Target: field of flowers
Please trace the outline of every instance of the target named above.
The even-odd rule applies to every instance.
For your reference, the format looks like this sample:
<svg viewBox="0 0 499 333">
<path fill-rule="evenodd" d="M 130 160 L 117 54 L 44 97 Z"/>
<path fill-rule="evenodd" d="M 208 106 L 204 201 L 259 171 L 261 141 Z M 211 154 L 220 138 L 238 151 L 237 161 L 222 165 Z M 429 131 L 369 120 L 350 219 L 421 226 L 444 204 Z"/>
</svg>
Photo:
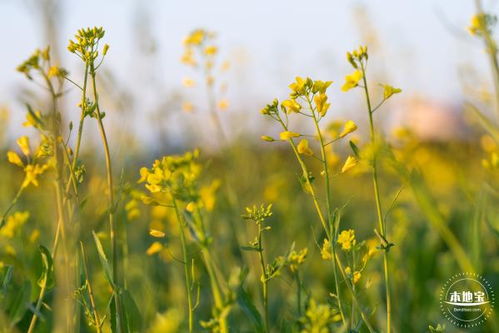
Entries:
<svg viewBox="0 0 499 333">
<path fill-rule="evenodd" d="M 0 108 L 0 332 L 378 332 L 498 332 L 499 326 L 493 308 L 479 327 L 463 327 L 448 321 L 442 313 L 439 297 L 444 282 L 457 273 L 479 274 L 494 286 L 499 286 L 499 78 L 498 47 L 494 38 L 495 16 L 484 11 L 479 3 L 467 31 L 481 42 L 491 69 L 488 90 L 479 95 L 464 91 L 463 119 L 467 132 L 443 140 L 425 137 L 407 125 L 388 131 L 384 125 L 390 106 L 406 93 L 406 89 L 390 82 L 378 82 L 369 73 L 379 56 L 366 45 L 346 51 L 344 62 L 352 71 L 345 77 L 295 77 L 287 93 L 252 111 L 251 118 L 260 118 L 265 125 L 254 134 L 231 135 L 230 103 L 225 94 L 226 83 L 220 78 L 231 65 L 222 59 L 216 33 L 196 28 L 176 47 L 184 49 L 179 65 L 192 75 L 183 79 L 186 92 L 201 91 L 206 100 L 182 99 L 174 119 L 157 117 L 155 131 L 162 135 L 161 121 L 178 121 L 181 139 L 148 149 L 126 140 L 126 153 L 114 153 L 120 122 L 107 111 L 113 85 L 105 68 L 114 44 L 102 27 L 81 28 L 72 35 L 65 51 L 79 62 L 80 69 L 71 73 L 53 56 L 50 45 L 37 48 L 18 63 L 17 74 L 26 78 L 26 92 L 19 97 L 25 109 Z M 357 100 L 355 121 L 335 116 L 335 110 L 346 107 L 334 101 L 338 94 L 352 94 Z M 198 140 L 197 128 L 182 127 L 182 118 L 199 116 L 205 117 L 204 128 L 211 140 Z M 25 118 L 16 138 L 3 135 L 11 124 L 9 117 L 15 113 Z M 116 93 L 116 105 L 127 102 Z"/>
</svg>

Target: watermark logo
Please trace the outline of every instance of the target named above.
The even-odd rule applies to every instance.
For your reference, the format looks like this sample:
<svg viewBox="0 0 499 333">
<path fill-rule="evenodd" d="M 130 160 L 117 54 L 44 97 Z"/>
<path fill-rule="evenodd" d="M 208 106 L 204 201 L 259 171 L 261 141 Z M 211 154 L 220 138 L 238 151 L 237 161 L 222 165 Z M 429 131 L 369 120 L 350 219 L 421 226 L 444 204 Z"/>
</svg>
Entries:
<svg viewBox="0 0 499 333">
<path fill-rule="evenodd" d="M 450 278 L 444 285 L 441 290 L 440 297 L 440 307 L 443 315 L 452 323 L 456 326 L 462 328 L 470 328 L 482 325 L 491 315 L 494 310 L 495 298 L 494 290 L 488 281 L 478 274 L 472 273 L 459 273 Z"/>
</svg>

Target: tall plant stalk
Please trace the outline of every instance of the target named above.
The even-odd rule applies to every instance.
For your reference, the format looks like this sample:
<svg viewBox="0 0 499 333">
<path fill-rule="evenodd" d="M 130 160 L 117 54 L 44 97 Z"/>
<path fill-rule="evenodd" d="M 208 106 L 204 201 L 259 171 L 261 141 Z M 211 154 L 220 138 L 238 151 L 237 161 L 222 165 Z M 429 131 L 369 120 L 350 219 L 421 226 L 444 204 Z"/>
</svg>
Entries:
<svg viewBox="0 0 499 333">
<path fill-rule="evenodd" d="M 184 219 L 182 218 L 177 204 L 177 200 L 173 198 L 173 205 L 179 226 L 179 230 L 182 250 L 184 271 L 185 286 L 187 298 L 188 306 L 188 326 L 189 332 L 193 331 L 194 318 L 193 309 L 193 305 L 191 291 L 192 282 L 191 281 L 188 265 L 188 258 L 186 242 L 184 229 L 186 227 Z"/>
<path fill-rule="evenodd" d="M 370 136 L 370 140 L 373 150 L 373 154 L 371 163 L 372 167 L 372 180 L 374 192 L 377 215 L 379 232 L 382 238 L 386 240 L 386 227 L 383 215 L 381 200 L 379 190 L 377 159 L 376 135 L 373 117 L 373 111 L 366 76 L 366 69 L 365 65 L 362 61 L 360 64 L 362 73 L 363 86 L 365 97 L 369 120 Z M 391 302 L 390 281 L 388 253 L 389 248 L 385 248 L 383 252 L 384 272 L 384 277 L 386 301 L 386 332 L 391 333 Z"/>
<path fill-rule="evenodd" d="M 118 230 L 114 217 L 115 205 L 113 179 L 111 158 L 109 145 L 106 132 L 102 120 L 102 114 L 100 110 L 99 99 L 96 82 L 96 74 L 93 61 L 90 65 L 90 73 L 93 90 L 93 96 L 96 110 L 95 114 L 96 114 L 97 121 L 105 156 L 106 169 L 108 193 L 108 214 L 111 248 L 112 275 L 113 283 L 114 302 L 116 314 L 116 323 L 118 332 L 122 332 L 123 315 L 121 305 L 119 286 L 120 286 L 119 257 L 117 244 Z"/>
</svg>

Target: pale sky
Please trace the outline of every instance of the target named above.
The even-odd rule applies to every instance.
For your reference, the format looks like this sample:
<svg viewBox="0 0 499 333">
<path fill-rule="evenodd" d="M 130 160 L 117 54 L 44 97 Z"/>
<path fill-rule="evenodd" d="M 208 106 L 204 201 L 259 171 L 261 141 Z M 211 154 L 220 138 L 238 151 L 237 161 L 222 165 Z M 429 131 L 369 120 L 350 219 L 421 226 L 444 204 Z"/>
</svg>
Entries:
<svg viewBox="0 0 499 333">
<path fill-rule="evenodd" d="M 345 59 L 345 52 L 364 42 L 353 10 L 363 5 L 380 42 L 380 48 L 370 53 L 370 60 L 375 68 L 380 69 L 393 85 L 403 88 L 406 97 L 420 95 L 446 103 L 460 99 L 461 89 L 457 74 L 459 66 L 470 64 L 486 71 L 487 63 L 480 44 L 468 35 L 465 29 L 474 10 L 472 0 L 311 0 L 307 1 L 285 0 L 268 1 L 256 0 L 246 1 L 224 0 L 163 1 L 155 0 L 88 0 L 82 1 L 68 0 L 62 2 L 61 18 L 58 23 L 60 44 L 64 46 L 78 28 L 93 25 L 104 26 L 107 32 L 105 40 L 111 47 L 105 66 L 113 71 L 123 85 L 130 87 L 138 82 L 142 71 L 151 70 L 163 85 L 161 89 L 182 91 L 180 80 L 191 72 L 178 62 L 182 51 L 182 39 L 194 28 L 202 27 L 219 33 L 218 44 L 224 57 L 235 60 L 229 80 L 231 106 L 236 109 L 255 108 L 277 96 L 281 97 L 287 92 L 287 85 L 297 75 L 336 81 L 339 87 L 343 78 L 351 69 Z M 15 67 L 36 48 L 44 45 L 39 19 L 33 2 L 39 0 L 0 0 L 0 103 L 16 107 L 14 92 L 18 86 L 25 83 L 24 78 L 15 72 Z M 158 56 L 154 63 L 145 64 L 137 59 L 137 22 L 139 17 L 145 17 L 158 44 Z M 76 74 L 78 62 L 73 55 L 64 52 L 63 65 Z M 496 1 L 485 1 L 485 7 L 496 12 L 498 7 Z M 160 91 L 147 92 L 149 104 Z M 341 96 L 337 89 L 338 99 L 349 105 L 349 97 Z M 156 89 L 145 85 L 136 89 Z"/>
</svg>

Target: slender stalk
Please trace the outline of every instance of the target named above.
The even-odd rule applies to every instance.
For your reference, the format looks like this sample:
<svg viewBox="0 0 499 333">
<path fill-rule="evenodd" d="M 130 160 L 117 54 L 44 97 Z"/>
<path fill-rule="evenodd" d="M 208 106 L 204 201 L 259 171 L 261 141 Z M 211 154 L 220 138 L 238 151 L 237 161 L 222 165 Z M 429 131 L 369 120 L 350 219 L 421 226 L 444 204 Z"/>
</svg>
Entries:
<svg viewBox="0 0 499 333">
<path fill-rule="evenodd" d="M 377 161 L 377 154 L 375 145 L 376 143 L 376 136 L 373 118 L 373 112 L 367 83 L 365 63 L 361 63 L 363 85 L 369 118 L 370 138 L 371 144 L 373 147 L 374 151 L 372 159 L 372 177 L 378 221 L 378 227 L 383 238 L 386 238 L 386 228 L 382 210 L 381 201 L 379 191 Z M 384 274 L 386 297 L 386 332 L 391 333 L 391 304 L 390 281 L 389 273 L 388 250 L 384 249 Z"/>
<path fill-rule="evenodd" d="M 299 317 L 301 317 L 302 313 L 301 306 L 302 301 L 301 300 L 301 292 L 302 284 L 298 269 L 297 271 L 296 269 L 295 277 L 297 286 L 297 312 Z"/>
<path fill-rule="evenodd" d="M 213 84 L 209 82 L 209 77 L 211 77 L 211 74 L 208 69 L 204 74 L 205 75 L 206 89 L 207 94 L 208 98 L 208 103 L 210 115 L 219 137 L 219 140 L 224 144 L 228 142 L 227 136 L 223 128 L 222 123 L 218 114 L 216 110 L 216 105 L 215 94 L 213 88 Z"/>
<path fill-rule="evenodd" d="M 350 291 L 352 296 L 352 300 L 359 312 L 363 321 L 368 329 L 370 333 L 374 333 L 375 331 L 371 324 L 369 322 L 366 315 L 361 307 L 351 284 L 342 266 L 340 259 L 338 255 L 337 254 L 335 258 L 338 266 L 338 267 L 343 279 L 344 279 L 345 283 Z"/>
<path fill-rule="evenodd" d="M 202 239 L 199 243 L 203 260 L 209 277 L 215 309 L 218 311 L 217 316 L 220 332 L 225 333 L 229 332 L 229 327 L 227 321 L 228 309 L 225 305 L 221 285 L 218 276 L 219 272 L 211 255 L 209 246 L 206 242 L 205 234 L 206 232 L 202 216 L 198 208 L 194 216 L 195 220 L 196 220 L 202 234 L 203 234 Z"/>
<path fill-rule="evenodd" d="M 89 278 L 88 268 L 87 265 L 85 252 L 84 247 L 82 242 L 80 242 L 81 253 L 82 257 L 83 267 L 85 278 L 85 283 L 88 293 L 90 301 L 92 313 L 94 317 L 94 319 L 96 326 L 97 333 L 101 333 L 102 331 L 100 318 L 97 310 L 93 293 L 91 285 Z"/>
<path fill-rule="evenodd" d="M 55 259 L 59 241 L 62 237 L 63 241 L 64 253 L 64 264 L 63 264 L 65 276 L 64 277 L 65 282 L 69 284 L 70 278 L 70 273 L 68 253 L 65 229 L 64 202 L 62 196 L 62 189 L 64 181 L 64 176 L 62 170 L 61 158 L 58 143 L 60 129 L 57 120 L 57 100 L 58 96 L 48 76 L 40 69 L 40 73 L 45 81 L 50 92 L 52 102 L 51 119 L 51 131 L 54 148 L 54 158 L 56 162 L 56 177 L 55 182 L 57 213 L 57 222 L 56 233 L 53 245 L 52 257 Z M 41 289 L 38 297 L 34 313 L 32 317 L 28 331 L 30 333 L 34 330 L 38 318 L 38 314 L 44 299 L 46 291 L 46 284 Z M 71 323 L 71 317 L 70 313 L 66 313 L 66 331 L 70 331 Z M 62 289 L 67 288 L 68 295 L 71 291 L 70 285 L 64 285 Z M 65 311 L 69 311 L 69 304 L 63 304 L 62 307 L 65 308 Z"/>
<path fill-rule="evenodd" d="M 210 283 L 214 300 L 215 306 L 219 311 L 224 311 L 224 305 L 222 296 L 219 284 L 216 275 L 212 259 L 209 250 L 206 246 L 202 246 L 202 250 L 201 250 L 207 271 L 210 279 Z M 229 332 L 228 324 L 226 318 L 227 314 L 224 313 L 223 315 L 219 317 L 219 325 L 220 333 L 225 333 Z"/>
<path fill-rule="evenodd" d="M 15 206 L 17 203 L 23 192 L 25 187 L 21 185 L 13 200 L 11 202 L 7 209 L 5 211 L 0 221 L 0 226 L 1 228 L 4 224 L 10 212 Z"/>
<path fill-rule="evenodd" d="M 350 329 L 353 330 L 354 330 L 355 317 L 355 305 L 352 301 L 351 308 L 350 325 Z M 353 250 L 351 251 L 352 255 L 352 259 L 351 270 L 352 274 L 355 274 L 355 250 Z M 356 282 L 352 283 L 352 290 L 355 294 L 355 283 Z"/>
<path fill-rule="evenodd" d="M 262 234 L 262 228 L 260 223 L 258 223 L 258 250 L 262 276 L 261 280 L 262 284 L 262 295 L 264 311 L 265 329 L 266 333 L 270 331 L 269 317 L 268 298 L 268 278 L 266 270 L 265 261 L 263 253 Z"/>
<path fill-rule="evenodd" d="M 99 103 L 96 82 L 96 74 L 94 64 L 90 63 L 90 73 L 92 82 L 94 102 L 96 105 L 96 116 L 104 150 L 105 158 L 108 188 L 109 220 L 110 234 L 112 253 L 112 270 L 114 289 L 113 291 L 114 295 L 115 306 L 117 321 L 117 328 L 118 332 L 122 332 L 122 322 L 123 318 L 118 287 L 120 282 L 119 279 L 119 273 L 117 241 L 117 227 L 114 220 L 114 212 L 115 208 L 112 169 L 110 150 L 106 133 L 103 123 Z"/>
<path fill-rule="evenodd" d="M 37 319 L 38 318 L 37 313 L 39 313 L 45 295 L 46 289 L 46 280 L 45 283 L 40 287 L 40 291 L 35 308 L 35 310 L 28 329 L 27 333 L 32 333 L 36 325 Z"/>
<path fill-rule="evenodd" d="M 68 159 L 68 164 L 70 168 L 70 171 L 72 175 L 73 184 L 75 188 L 75 194 L 78 195 L 77 191 L 76 189 L 78 185 L 75 177 L 74 176 L 80 151 L 81 144 L 83 131 L 84 120 L 86 115 L 85 112 L 85 108 L 83 107 L 86 103 L 87 95 L 86 97 L 87 90 L 89 70 L 89 66 L 87 63 L 85 66 L 84 80 L 82 90 L 82 95 L 81 102 L 82 108 L 78 128 L 75 149 L 72 161 L 71 163 Z M 69 194 L 70 186 L 69 181 L 66 187 L 66 193 Z"/>
<path fill-rule="evenodd" d="M 499 118 L 499 63 L 497 55 L 498 51 L 497 45 L 493 37 L 488 28 L 486 28 L 481 32 L 482 34 L 483 40 L 487 55 L 488 55 L 490 64 L 492 70 L 493 80 L 495 91 L 495 96 L 496 98 L 495 105 L 498 118 Z M 485 13 L 483 9 L 481 0 L 475 0 L 475 4 L 476 10 L 479 15 L 484 15 Z"/>
<path fill-rule="evenodd" d="M 331 190 L 329 170 L 327 155 L 325 149 L 326 145 L 321 131 L 319 125 L 319 120 L 312 103 L 311 99 L 307 97 L 307 101 L 312 114 L 313 119 L 316 130 L 317 135 L 319 139 L 320 145 L 322 164 L 325 175 L 326 204 L 326 206 L 328 215 L 327 218 L 329 229 L 329 233 L 327 229 L 326 231 L 329 235 L 329 239 L 331 246 L 334 258 L 336 255 L 336 244 L 335 240 L 336 232 L 334 222 L 332 221 L 331 196 Z M 340 309 L 342 308 L 341 301 L 337 269 L 337 265 L 333 259 L 333 270 L 334 280 L 336 292 L 338 303 Z M 341 310 L 342 316 L 343 318 L 343 314 Z"/>
<path fill-rule="evenodd" d="M 176 200 L 174 198 L 173 204 L 177 219 L 179 224 L 180 230 L 180 237 L 182 250 L 184 271 L 184 275 L 186 291 L 188 306 L 188 322 L 189 332 L 193 331 L 194 316 L 193 315 L 193 308 L 191 292 L 191 283 L 188 265 L 188 260 L 186 242 L 184 231 L 185 225 L 184 219 L 181 217 Z"/>
<path fill-rule="evenodd" d="M 332 260 L 335 279 L 335 285 L 337 293 L 337 298 L 339 311 L 344 325 L 346 322 L 342 306 L 341 299 L 339 296 L 339 291 L 338 280 L 336 276 L 336 264 L 334 260 L 335 254 L 334 235 L 330 234 L 332 229 L 327 227 L 326 221 L 323 214 L 316 194 L 313 186 L 308 176 L 308 170 L 306 166 L 297 149 L 297 147 L 293 140 L 289 140 L 289 141 L 293 151 L 300 165 L 305 178 L 306 183 L 313 201 L 315 209 L 319 218 L 319 219 L 328 239 L 332 245 L 333 253 L 333 260 Z M 282 119 L 278 116 L 277 120 L 286 131 L 289 129 Z"/>
</svg>

